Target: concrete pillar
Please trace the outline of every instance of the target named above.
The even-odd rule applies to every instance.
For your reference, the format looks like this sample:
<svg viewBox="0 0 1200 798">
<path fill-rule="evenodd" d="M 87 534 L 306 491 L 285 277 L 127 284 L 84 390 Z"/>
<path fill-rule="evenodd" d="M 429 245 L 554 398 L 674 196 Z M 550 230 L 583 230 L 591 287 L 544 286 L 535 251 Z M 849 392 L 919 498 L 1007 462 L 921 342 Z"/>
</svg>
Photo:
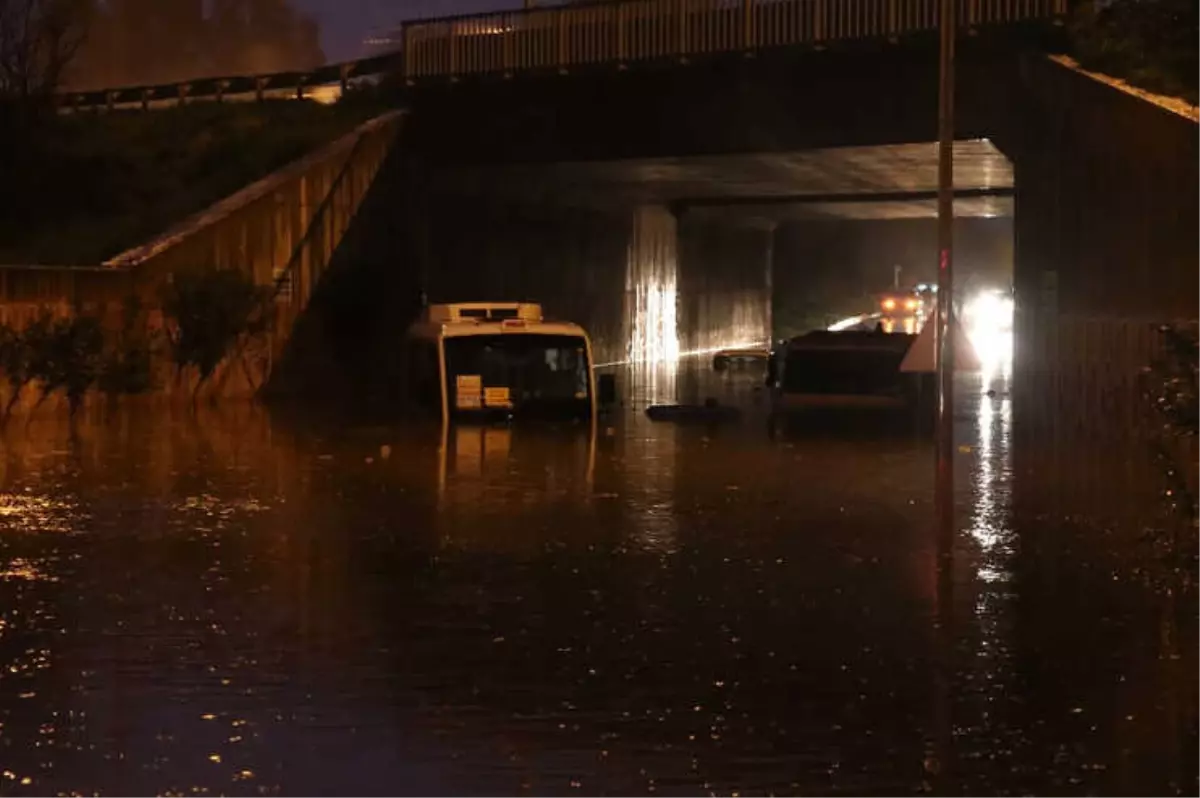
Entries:
<svg viewBox="0 0 1200 798">
<path fill-rule="evenodd" d="M 625 300 L 626 350 L 628 359 L 633 362 L 673 361 L 681 351 L 677 316 L 679 259 L 678 254 L 678 223 L 670 210 L 661 206 L 643 206 L 634 212 L 630 235 L 626 273 Z"/>
<path fill-rule="evenodd" d="M 775 339 L 773 311 L 774 307 L 775 242 L 778 223 L 772 223 L 770 227 L 766 232 L 766 251 L 763 265 L 766 296 L 765 311 L 766 316 L 765 329 L 768 344 Z"/>
<path fill-rule="evenodd" d="M 679 298 L 679 236 L 677 218 L 668 208 L 660 206 L 643 206 L 633 212 L 628 231 L 624 292 L 623 325 L 624 357 L 619 359 L 629 362 L 628 381 L 619 389 L 626 400 L 637 404 L 670 403 L 678 401 L 678 363 L 680 351 Z"/>
</svg>

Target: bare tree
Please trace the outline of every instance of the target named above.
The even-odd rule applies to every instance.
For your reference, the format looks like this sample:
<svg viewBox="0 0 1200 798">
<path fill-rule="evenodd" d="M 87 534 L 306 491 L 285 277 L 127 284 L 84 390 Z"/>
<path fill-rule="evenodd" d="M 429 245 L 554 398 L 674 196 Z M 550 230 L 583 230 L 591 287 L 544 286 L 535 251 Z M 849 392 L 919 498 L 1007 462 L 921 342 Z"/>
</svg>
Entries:
<svg viewBox="0 0 1200 798">
<path fill-rule="evenodd" d="M 0 0 L 0 98 L 28 99 L 48 96 L 59 88 L 64 72 L 78 51 L 85 37 L 92 8 L 92 0 Z"/>
</svg>

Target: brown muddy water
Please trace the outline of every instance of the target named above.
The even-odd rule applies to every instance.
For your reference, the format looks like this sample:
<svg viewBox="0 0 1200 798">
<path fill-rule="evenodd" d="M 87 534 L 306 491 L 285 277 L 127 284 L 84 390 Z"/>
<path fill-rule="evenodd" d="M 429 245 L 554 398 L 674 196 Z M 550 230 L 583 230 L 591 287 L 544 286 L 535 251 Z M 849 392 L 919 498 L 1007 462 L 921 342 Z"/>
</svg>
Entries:
<svg viewBox="0 0 1200 798">
<path fill-rule="evenodd" d="M 754 378 L 736 374 L 692 380 L 661 374 L 625 381 L 632 406 L 597 429 L 440 429 L 275 416 L 243 405 L 187 412 L 149 403 L 93 409 L 73 433 L 51 413 L 9 425 L 0 455 L 0 794 L 908 794 L 928 791 L 977 794 L 1196 794 L 1196 596 L 1149 580 L 1139 535 L 1164 521 L 1154 479 L 1110 452 L 1013 446 L 1011 401 L 966 385 L 959 409 L 958 518 L 954 573 L 939 580 L 932 522 L 932 447 L 908 435 L 768 434 Z M 691 391 L 743 402 L 742 422 L 719 427 L 654 424 L 641 416 L 639 401 Z"/>
</svg>

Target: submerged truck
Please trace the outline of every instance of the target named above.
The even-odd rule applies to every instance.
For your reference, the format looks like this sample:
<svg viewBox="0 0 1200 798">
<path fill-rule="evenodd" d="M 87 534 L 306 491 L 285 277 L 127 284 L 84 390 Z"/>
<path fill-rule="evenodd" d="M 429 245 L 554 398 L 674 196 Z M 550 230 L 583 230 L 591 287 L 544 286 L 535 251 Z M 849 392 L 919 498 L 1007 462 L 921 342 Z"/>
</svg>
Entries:
<svg viewBox="0 0 1200 798">
<path fill-rule="evenodd" d="M 852 331 L 816 331 L 786 341 L 774 352 L 767 380 L 772 392 L 772 408 L 778 413 L 791 413 L 809 410 L 863 410 L 892 411 L 917 410 L 927 400 L 930 387 L 929 374 L 904 372 L 901 366 L 917 338 L 914 334 Z"/>
</svg>

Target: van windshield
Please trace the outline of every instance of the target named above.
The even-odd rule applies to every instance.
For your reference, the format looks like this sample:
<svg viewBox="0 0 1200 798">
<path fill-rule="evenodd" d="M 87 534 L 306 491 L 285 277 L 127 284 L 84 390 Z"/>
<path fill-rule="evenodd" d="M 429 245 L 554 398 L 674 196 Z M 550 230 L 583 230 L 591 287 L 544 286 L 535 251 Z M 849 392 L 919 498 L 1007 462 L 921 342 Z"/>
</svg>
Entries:
<svg viewBox="0 0 1200 798">
<path fill-rule="evenodd" d="M 452 415 L 476 414 L 561 419 L 589 417 L 591 411 L 590 372 L 585 339 L 580 336 L 527 333 L 502 333 L 504 334 L 459 336 L 444 339 L 448 405 Z"/>
</svg>

